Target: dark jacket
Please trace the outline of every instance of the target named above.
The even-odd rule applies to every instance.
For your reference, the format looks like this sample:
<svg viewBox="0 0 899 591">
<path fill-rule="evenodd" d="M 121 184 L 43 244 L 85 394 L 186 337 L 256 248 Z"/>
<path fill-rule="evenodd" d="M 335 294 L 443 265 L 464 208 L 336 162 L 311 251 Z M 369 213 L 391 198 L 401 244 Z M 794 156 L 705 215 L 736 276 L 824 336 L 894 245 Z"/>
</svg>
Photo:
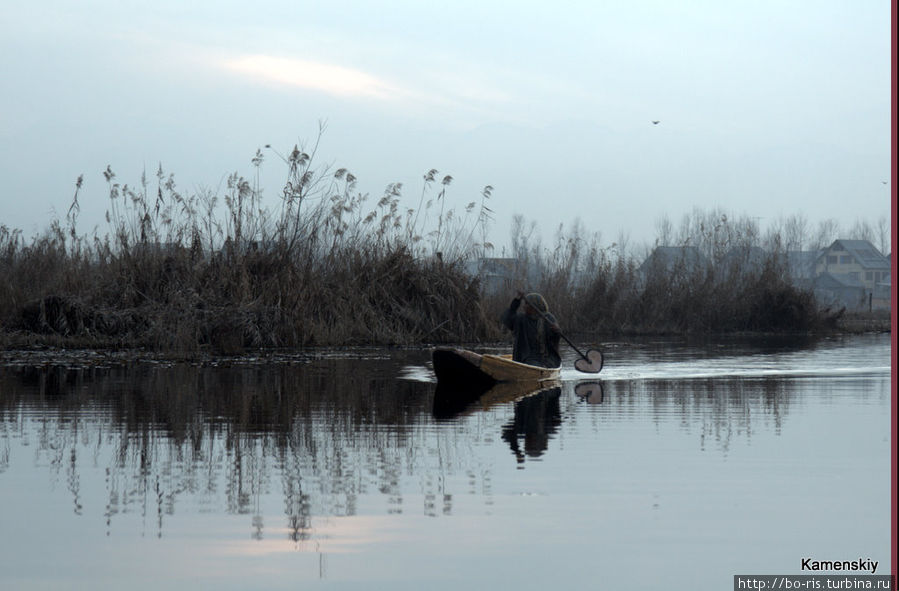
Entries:
<svg viewBox="0 0 899 591">
<path fill-rule="evenodd" d="M 561 360 L 558 350 L 560 335 L 550 329 L 550 324 L 556 324 L 555 318 L 549 313 L 545 313 L 546 319 L 542 318 L 539 314 L 529 315 L 518 311 L 521 303 L 520 299 L 516 298 L 511 303 L 508 309 L 501 315 L 501 322 L 513 332 L 513 360 L 532 365 L 555 368 L 561 366 Z"/>
</svg>

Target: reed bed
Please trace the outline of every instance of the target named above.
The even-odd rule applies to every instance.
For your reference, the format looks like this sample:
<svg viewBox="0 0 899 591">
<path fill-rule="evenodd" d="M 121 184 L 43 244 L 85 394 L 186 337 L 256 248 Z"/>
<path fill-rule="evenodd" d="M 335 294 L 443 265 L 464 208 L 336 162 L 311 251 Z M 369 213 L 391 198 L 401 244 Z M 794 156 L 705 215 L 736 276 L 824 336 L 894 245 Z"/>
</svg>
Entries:
<svg viewBox="0 0 899 591">
<path fill-rule="evenodd" d="M 297 146 L 282 158 L 287 175 L 276 209 L 264 207 L 257 181 L 266 152 L 256 151 L 250 177 L 232 174 L 222 192 L 203 190 L 183 195 L 172 176 L 159 168 L 152 180 L 144 174 L 137 185 L 121 184 L 110 167 L 104 173 L 108 190 L 107 233 L 88 235 L 78 233 L 80 177 L 64 220 L 54 220 L 45 232 L 28 240 L 18 230 L 0 226 L 0 344 L 108 348 L 142 348 L 175 354 L 241 354 L 249 350 L 374 344 L 397 345 L 496 341 L 505 338 L 496 320 L 516 289 L 541 290 L 568 332 L 602 334 L 817 330 L 832 327 L 836 314 L 818 308 L 811 293 L 796 286 L 787 269 L 780 235 L 761 236 L 752 220 L 731 221 L 721 212 L 694 212 L 676 236 L 660 236 L 683 251 L 702 254 L 647 263 L 648 248 L 636 257 L 623 239 L 606 246 L 579 222 L 557 231 L 553 244 L 543 247 L 536 224 L 516 217 L 512 229 L 512 255 L 519 267 L 501 290 L 489 289 L 465 264 L 495 254 L 486 239 L 492 219 L 489 185 L 473 200 L 458 208 L 451 197 L 452 177 L 431 169 L 423 175 L 417 209 L 402 207 L 402 184 L 390 184 L 378 198 L 359 191 L 353 172 L 315 164 L 315 145 L 308 151 Z"/>
<path fill-rule="evenodd" d="M 349 170 L 314 166 L 313 156 L 296 146 L 284 159 L 288 176 L 276 212 L 263 207 L 255 181 L 231 174 L 223 196 L 205 190 L 186 197 L 178 189 L 173 177 L 158 169 L 154 183 L 144 177 L 136 187 L 120 184 L 111 168 L 104 172 L 109 194 L 108 231 L 104 236 L 78 234 L 80 178 L 66 220 L 53 222 L 47 231 L 28 242 L 19 231 L 0 226 L 0 267 L 6 280 L 0 288 L 2 334 L 8 344 L 32 341 L 58 345 L 106 347 L 144 347 L 158 351 L 236 354 L 255 348 L 444 342 L 488 338 L 489 324 L 481 311 L 477 281 L 463 271 L 463 262 L 481 246 L 472 239 L 489 220 L 490 187 L 460 215 L 446 201 L 453 177 L 431 170 L 423 177 L 422 212 L 401 209 L 401 185 L 392 183 L 375 202 L 356 190 L 357 180 Z M 263 162 L 261 150 L 252 161 L 257 168 Z"/>
<path fill-rule="evenodd" d="M 695 211 L 685 217 L 677 234 L 667 227 L 653 245 L 631 249 L 625 236 L 606 246 L 598 234 L 588 232 L 577 219 L 569 229 L 559 228 L 551 245 L 542 245 L 534 223 L 515 218 L 512 230 L 512 259 L 519 261 L 516 274 L 508 286 L 525 285 L 544 294 L 555 314 L 571 332 L 588 335 L 636 335 L 738 333 L 784 333 L 823 332 L 835 330 L 844 311 L 819 307 L 809 283 L 798 278 L 790 266 L 783 233 L 778 228 L 762 234 L 754 218 L 731 219 L 723 210 Z M 487 298 L 493 311 L 508 305 L 508 293 Z M 829 244 L 832 239 L 822 233 L 819 244 Z M 831 224 L 834 233 L 840 230 Z"/>
</svg>

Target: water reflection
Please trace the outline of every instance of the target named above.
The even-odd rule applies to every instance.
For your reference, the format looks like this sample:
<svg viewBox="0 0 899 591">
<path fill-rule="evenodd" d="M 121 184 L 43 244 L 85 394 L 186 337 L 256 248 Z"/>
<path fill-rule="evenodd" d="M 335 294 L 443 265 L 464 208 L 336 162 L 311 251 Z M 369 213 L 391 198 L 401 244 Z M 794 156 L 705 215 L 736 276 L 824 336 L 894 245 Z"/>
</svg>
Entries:
<svg viewBox="0 0 899 591">
<path fill-rule="evenodd" d="M 524 463 L 525 457 L 538 458 L 547 450 L 550 437 L 557 433 L 562 420 L 559 401 L 561 394 L 561 387 L 556 387 L 544 390 L 515 402 L 513 419 L 502 428 L 502 439 L 508 443 L 519 464 Z M 523 446 L 519 443 L 523 439 Z"/>
<path fill-rule="evenodd" d="M 310 540 L 315 515 L 350 516 L 357 514 L 361 496 L 378 493 L 388 515 L 406 511 L 403 478 L 418 475 L 424 494 L 424 514 L 452 514 L 452 492 L 443 488 L 446 473 L 468 471 L 473 479 L 490 477 L 470 468 L 465 416 L 512 405 L 512 415 L 490 429 L 505 442 L 519 463 L 542 456 L 562 425 L 561 385 L 534 393 L 500 389 L 483 394 L 447 419 L 461 429 L 434 434 L 430 411 L 440 396 L 432 384 L 389 379 L 378 363 L 354 363 L 354 371 L 346 371 L 346 362 L 328 362 L 306 366 L 262 368 L 137 367 L 104 369 L 24 368 L 2 372 L 2 464 L 8 467 L 11 439 L 35 445 L 35 463 L 46 466 L 70 493 L 73 513 L 82 513 L 81 470 L 90 465 L 103 465 L 107 535 L 113 529 L 118 515 L 138 512 L 145 527 L 160 538 L 180 502 L 189 502 L 212 512 L 222 502 L 226 513 L 251 515 L 254 539 L 262 539 L 266 528 L 259 503 L 261 496 L 280 493 L 290 541 Z M 652 389 L 652 410 L 658 415 L 679 411 L 685 423 L 702 424 L 703 437 L 726 438 L 748 428 L 755 392 L 748 393 L 738 383 L 722 397 L 720 386 L 675 384 L 661 382 L 614 387 L 615 402 L 610 411 L 618 412 L 639 405 L 644 389 Z M 761 398 L 776 422 L 789 405 L 775 391 Z"/>
<path fill-rule="evenodd" d="M 533 391 L 499 388 L 489 392 L 447 392 L 427 381 L 395 378 L 406 367 L 427 367 L 426 354 L 408 359 L 393 354 L 391 360 L 338 358 L 291 364 L 203 367 L 187 365 L 127 364 L 105 367 L 0 367 L 0 478 L 10 471 L 12 450 L 31 450 L 34 467 L 46 471 L 69 493 L 71 513 L 82 516 L 88 496 L 102 490 L 106 536 L 127 516 L 138 516 L 142 533 L 162 538 L 176 512 L 248 515 L 252 539 L 261 540 L 275 532 L 298 544 L 316 538 L 316 518 L 411 513 L 433 517 L 454 515 L 464 494 L 490 506 L 494 466 L 472 451 L 474 446 L 499 441 L 520 468 L 530 460 L 545 459 L 563 431 L 578 436 L 598 433 L 618 423 L 676 424 L 693 438 L 698 449 L 728 453 L 736 440 L 750 440 L 759 430 L 779 437 L 794 406 L 802 403 L 802 382 L 763 376 L 686 379 L 628 379 L 626 372 L 608 379 L 562 383 Z M 283 522 L 266 524 L 266 499 L 278 498 Z M 861 378 L 851 389 L 856 397 L 881 391 Z M 103 482 L 85 481 L 85 471 L 100 469 Z M 829 386 L 818 384 L 815 391 L 826 397 Z"/>
<path fill-rule="evenodd" d="M 64 478 L 76 513 L 81 513 L 80 468 L 105 462 L 106 525 L 112 529 L 117 515 L 136 512 L 154 521 L 156 535 L 162 535 L 166 518 L 174 514 L 177 503 L 188 498 L 209 509 L 223 500 L 227 513 L 253 515 L 254 537 L 261 538 L 265 527 L 257 504 L 261 496 L 280 488 L 291 540 L 305 539 L 312 514 L 353 515 L 358 496 L 373 487 L 389 497 L 392 507 L 402 508 L 402 492 L 397 485 L 408 441 L 421 439 L 415 430 L 430 401 L 428 384 L 395 381 L 373 363 L 363 371 L 349 371 L 346 363 L 328 362 L 296 367 L 218 368 L 136 366 L 105 369 L 5 368 L 0 375 L 0 415 L 3 468 L 9 467 L 10 445 L 17 439 L 24 446 L 35 445 L 35 463 Z"/>
<path fill-rule="evenodd" d="M 588 404 L 601 404 L 604 400 L 604 388 L 601 381 L 595 380 L 590 380 L 576 383 L 574 388 L 575 394 L 580 400 Z"/>
</svg>

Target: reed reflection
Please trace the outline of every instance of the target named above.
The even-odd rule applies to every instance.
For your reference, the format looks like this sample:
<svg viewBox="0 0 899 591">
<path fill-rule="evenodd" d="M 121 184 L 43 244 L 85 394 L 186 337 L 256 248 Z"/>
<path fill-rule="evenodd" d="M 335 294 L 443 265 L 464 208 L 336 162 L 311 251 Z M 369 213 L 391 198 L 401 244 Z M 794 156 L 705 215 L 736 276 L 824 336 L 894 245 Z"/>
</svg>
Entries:
<svg viewBox="0 0 899 591">
<path fill-rule="evenodd" d="M 656 424 L 677 421 L 685 430 L 698 432 L 698 443 L 702 449 L 712 446 L 726 453 L 736 438 L 750 439 L 754 430 L 771 430 L 776 435 L 780 435 L 785 419 L 795 402 L 799 382 L 786 379 L 759 379 L 718 378 L 712 379 L 644 380 L 605 382 L 603 386 L 603 411 L 611 416 L 622 417 L 645 415 Z"/>
<path fill-rule="evenodd" d="M 727 450 L 736 437 L 749 437 L 754 429 L 770 426 L 778 433 L 791 406 L 795 387 L 787 380 L 666 380 L 568 383 L 533 392 L 495 390 L 465 402 L 426 382 L 396 380 L 398 360 L 326 359 L 304 364 L 230 367 L 138 364 L 103 368 L 0 367 L 0 475 L 9 468 L 11 451 L 24 441 L 32 446 L 37 467 L 46 466 L 69 493 L 74 514 L 83 513 L 86 488 L 82 472 L 95 465 L 103 471 L 104 511 L 108 535 L 126 515 L 138 515 L 148 534 L 163 536 L 168 520 L 180 510 L 247 515 L 253 539 L 262 539 L 268 530 L 281 531 L 294 543 L 313 539 L 315 517 L 358 515 L 364 502 L 389 515 L 410 512 L 431 516 L 452 515 L 459 495 L 489 489 L 490 471 L 472 452 L 471 442 L 479 437 L 476 415 L 489 410 L 500 419 L 494 430 L 518 463 L 543 457 L 561 430 L 590 421 L 597 431 L 605 420 L 632 420 L 636 414 L 659 422 L 676 420 L 697 431 L 697 445 Z M 267 525 L 261 498 L 280 498 L 285 522 Z M 454 489 L 448 475 L 465 474 L 468 490 Z M 422 506 L 408 504 L 411 497 L 421 498 Z M 585 404 L 572 412 L 571 401 Z"/>
<path fill-rule="evenodd" d="M 11 440 L 37 438 L 36 464 L 48 464 L 51 471 L 63 478 L 78 514 L 82 510 L 80 467 L 105 461 L 105 517 L 109 531 L 120 514 L 136 513 L 155 525 L 155 534 L 161 537 L 166 519 L 184 502 L 210 508 L 223 504 L 226 513 L 252 515 L 253 537 L 262 538 L 265 526 L 259 504 L 261 495 L 281 494 L 291 540 L 307 539 L 312 515 L 355 515 L 358 496 L 372 490 L 382 492 L 397 511 L 402 509 L 403 488 L 398 484 L 410 445 L 422 444 L 422 418 L 428 416 L 431 386 L 415 382 L 396 382 L 383 363 L 335 360 L 300 366 L 201 368 L 185 365 L 100 368 L 3 368 L 0 372 L 1 449 L 7 466 Z"/>
</svg>

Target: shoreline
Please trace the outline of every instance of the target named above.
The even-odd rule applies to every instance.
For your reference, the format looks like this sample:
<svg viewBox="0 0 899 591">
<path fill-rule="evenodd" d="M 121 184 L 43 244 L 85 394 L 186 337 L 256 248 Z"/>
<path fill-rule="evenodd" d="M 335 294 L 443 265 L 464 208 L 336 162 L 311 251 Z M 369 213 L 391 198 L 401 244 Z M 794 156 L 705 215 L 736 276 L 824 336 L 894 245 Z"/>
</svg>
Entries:
<svg viewBox="0 0 899 591">
<path fill-rule="evenodd" d="M 83 338 L 54 335 L 0 333 L 0 367 L 23 367 L 64 366 L 74 368 L 92 368 L 124 366 L 134 363 L 151 363 L 168 364 L 185 363 L 198 365 L 289 364 L 307 363 L 313 360 L 346 355 L 364 355 L 368 352 L 428 350 L 443 343 L 394 344 L 390 343 L 354 343 L 338 345 L 324 345 L 290 348 L 262 348 L 226 353 L 205 349 L 189 351 L 155 350 L 137 345 L 91 342 Z M 810 338 L 824 338 L 836 336 L 891 334 L 891 319 L 888 313 L 851 314 L 840 321 L 835 329 L 815 332 L 728 332 L 724 333 L 662 332 L 603 334 L 573 334 L 575 341 L 595 342 L 653 338 L 702 340 Z M 506 347 L 510 344 L 503 340 L 456 344 L 467 348 L 486 349 Z"/>
</svg>

